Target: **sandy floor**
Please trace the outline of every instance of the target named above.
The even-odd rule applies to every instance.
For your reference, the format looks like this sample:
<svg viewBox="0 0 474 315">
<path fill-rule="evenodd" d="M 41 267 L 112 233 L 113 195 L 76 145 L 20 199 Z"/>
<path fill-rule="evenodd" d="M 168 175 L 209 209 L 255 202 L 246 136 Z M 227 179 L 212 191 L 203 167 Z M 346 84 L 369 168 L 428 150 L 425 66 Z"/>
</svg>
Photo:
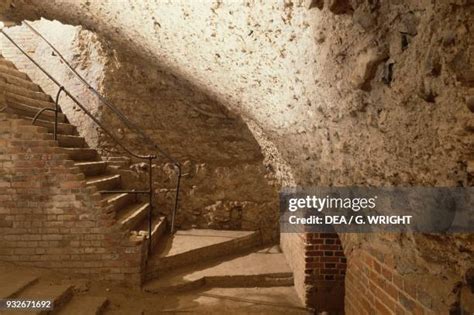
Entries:
<svg viewBox="0 0 474 315">
<path fill-rule="evenodd" d="M 111 283 L 89 281 L 73 279 L 59 273 L 43 269 L 18 267 L 0 262 L 0 278 L 15 275 L 26 277 L 31 276 L 39 277 L 38 283 L 58 283 L 75 285 L 75 296 L 88 296 L 107 297 L 110 303 L 103 314 L 179 314 L 183 313 L 194 314 L 308 314 L 301 304 L 293 288 L 289 287 L 255 288 L 210 288 L 194 291 L 167 295 L 147 293 L 137 288 L 132 288 Z M 5 281 L 0 281 L 0 292 L 6 292 L 10 284 Z"/>
<path fill-rule="evenodd" d="M 169 314 L 182 313 L 197 314 L 195 313 L 210 314 L 309 314 L 302 307 L 294 290 L 290 287 L 277 287 L 273 288 L 218 288 L 196 291 L 191 293 L 160 296 L 138 292 L 134 295 L 129 292 L 108 292 L 107 296 L 111 302 L 105 314 L 160 314 L 165 313 Z"/>
</svg>

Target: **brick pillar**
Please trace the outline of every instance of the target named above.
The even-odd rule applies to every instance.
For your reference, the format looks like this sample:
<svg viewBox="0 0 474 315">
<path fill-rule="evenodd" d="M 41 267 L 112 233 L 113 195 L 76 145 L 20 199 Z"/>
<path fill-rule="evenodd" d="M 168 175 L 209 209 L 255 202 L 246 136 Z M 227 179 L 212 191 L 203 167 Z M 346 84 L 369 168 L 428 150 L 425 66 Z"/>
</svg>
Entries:
<svg viewBox="0 0 474 315">
<path fill-rule="evenodd" d="M 317 311 L 327 311 L 332 314 L 344 313 L 344 281 L 346 269 L 346 261 L 339 236 L 335 233 L 305 233 L 305 275 L 306 297 L 306 305 L 313 308 Z"/>
</svg>

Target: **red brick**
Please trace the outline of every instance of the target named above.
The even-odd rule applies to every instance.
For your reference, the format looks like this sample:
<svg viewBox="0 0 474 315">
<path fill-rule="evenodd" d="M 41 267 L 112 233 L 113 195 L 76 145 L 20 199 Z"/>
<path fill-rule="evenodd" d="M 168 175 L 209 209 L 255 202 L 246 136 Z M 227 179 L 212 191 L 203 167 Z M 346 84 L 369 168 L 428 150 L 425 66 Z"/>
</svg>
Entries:
<svg viewBox="0 0 474 315">
<path fill-rule="evenodd" d="M 375 309 L 378 311 L 375 313 L 380 314 L 391 314 L 391 311 L 384 305 L 381 302 L 377 300 L 375 302 Z"/>
<path fill-rule="evenodd" d="M 404 288 L 403 286 L 404 292 L 406 292 L 412 299 L 416 299 L 416 285 L 413 284 L 405 280 L 404 281 Z"/>
</svg>

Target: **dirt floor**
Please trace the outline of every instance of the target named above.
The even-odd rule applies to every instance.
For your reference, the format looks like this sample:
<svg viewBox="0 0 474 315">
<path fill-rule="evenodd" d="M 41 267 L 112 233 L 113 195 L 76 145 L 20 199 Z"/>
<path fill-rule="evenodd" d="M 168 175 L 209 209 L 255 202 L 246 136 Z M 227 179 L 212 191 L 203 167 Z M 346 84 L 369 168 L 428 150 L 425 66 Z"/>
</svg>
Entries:
<svg viewBox="0 0 474 315">
<path fill-rule="evenodd" d="M 308 314 L 308 311 L 304 309 L 293 287 L 249 288 L 206 288 L 181 293 L 165 294 L 156 294 L 144 292 L 139 288 L 134 288 L 114 283 L 75 279 L 63 274 L 44 269 L 21 267 L 6 263 L 0 263 L 0 293 L 5 294 L 12 291 L 13 279 L 26 278 L 39 278 L 28 286 L 33 286 L 62 284 L 73 285 L 74 298 L 87 297 L 104 297 L 108 299 L 108 304 L 102 314 L 179 314 L 183 313 L 196 314 Z M 78 314 L 86 314 L 85 310 L 89 309 L 86 304 L 75 303 L 78 304 L 74 311 Z M 24 290 L 20 291 L 14 296 L 21 298 Z M 18 312 L 4 312 L 0 314 L 14 314 Z M 64 314 L 66 310 L 60 310 L 60 314 Z"/>
</svg>

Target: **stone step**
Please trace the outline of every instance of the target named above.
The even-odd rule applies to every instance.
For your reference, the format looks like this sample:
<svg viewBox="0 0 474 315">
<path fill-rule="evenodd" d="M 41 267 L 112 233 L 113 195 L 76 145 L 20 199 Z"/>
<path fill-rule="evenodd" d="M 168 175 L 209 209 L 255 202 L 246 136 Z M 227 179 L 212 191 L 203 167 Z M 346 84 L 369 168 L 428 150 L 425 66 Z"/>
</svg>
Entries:
<svg viewBox="0 0 474 315">
<path fill-rule="evenodd" d="M 55 311 L 57 311 L 72 298 L 73 292 L 73 286 L 69 285 L 58 285 L 47 283 L 43 283 L 41 282 L 36 285 L 30 287 L 21 292 L 16 298 L 18 299 L 39 300 L 47 300 L 52 301 L 52 306 Z M 46 314 L 50 312 L 45 310 L 38 310 L 36 311 L 24 311 L 16 312 L 16 314 Z"/>
<path fill-rule="evenodd" d="M 150 260 L 147 266 L 147 277 L 153 278 L 157 274 L 161 273 L 165 271 L 181 267 L 191 264 L 196 261 L 208 261 L 212 259 L 224 256 L 246 252 L 250 249 L 260 245 L 261 241 L 260 234 L 255 231 L 233 231 L 204 229 L 178 230 L 174 235 L 170 235 L 157 249 L 157 255 Z"/>
<path fill-rule="evenodd" d="M 63 148 L 61 149 L 65 152 L 64 153 L 68 154 L 69 158 L 75 161 L 79 161 L 83 162 L 88 161 L 92 161 L 97 159 L 97 151 L 93 149 L 89 148 Z"/>
<path fill-rule="evenodd" d="M 75 163 L 75 166 L 79 167 L 83 173 L 87 176 L 95 176 L 103 174 L 106 170 L 107 166 L 107 162 L 103 161 L 93 161 L 91 162 L 81 162 Z"/>
<path fill-rule="evenodd" d="M 77 132 L 76 127 L 68 123 L 58 123 L 58 133 L 60 134 L 73 135 L 77 135 Z M 49 133 L 53 133 L 54 127 L 54 122 L 44 120 L 40 119 L 37 119 L 35 123 L 36 126 L 39 126 L 47 128 Z"/>
<path fill-rule="evenodd" d="M 131 160 L 129 157 L 125 157 L 121 156 L 123 157 L 108 157 L 107 160 L 108 161 L 110 166 L 116 169 L 123 169 L 129 167 L 131 164 Z"/>
<path fill-rule="evenodd" d="M 4 83 L 0 81 L 0 87 L 7 91 L 9 93 L 18 95 L 32 99 L 49 102 L 53 102 L 52 98 L 48 95 L 42 92 L 37 92 L 18 86 L 12 84 Z"/>
<path fill-rule="evenodd" d="M 10 75 L 15 76 L 21 79 L 28 80 L 30 80 L 27 74 L 20 71 L 13 67 L 9 67 L 4 64 L 0 62 L 0 73 L 5 73 Z"/>
<path fill-rule="evenodd" d="M 251 288 L 212 288 L 186 294 L 166 296 L 166 300 L 172 301 L 179 298 L 179 303 L 172 303 L 163 306 L 160 310 L 163 314 L 184 314 L 188 313 L 199 314 L 249 314 L 293 315 L 308 315 L 316 313 L 305 308 L 296 291 L 293 287 L 284 286 L 267 288 L 263 287 Z M 329 314 L 321 312 L 316 314 Z"/>
<path fill-rule="evenodd" d="M 45 132 L 48 133 L 53 134 L 54 128 L 54 121 L 49 121 L 39 118 L 38 118 L 33 125 L 33 117 L 27 117 L 18 113 L 13 113 L 13 111 L 10 112 L 6 110 L 2 112 L 10 117 L 8 119 L 13 119 L 22 120 L 24 125 L 30 125 L 32 126 L 43 127 Z M 66 122 L 64 123 L 58 122 L 58 134 L 71 135 L 77 135 L 76 127 Z"/>
<path fill-rule="evenodd" d="M 197 289 L 203 287 L 252 287 L 293 286 L 293 276 L 290 268 L 286 262 L 285 258 L 278 246 L 274 246 L 240 256 L 234 256 L 205 263 L 200 263 L 188 268 L 182 268 L 165 273 L 158 279 L 154 279 L 146 283 L 144 287 L 144 292 L 163 294 L 175 292 L 180 292 Z"/>
<path fill-rule="evenodd" d="M 6 73 L 0 72 L 0 78 L 1 78 L 7 82 L 7 83 L 22 87 L 36 92 L 40 92 L 42 91 L 39 85 L 38 85 L 34 83 L 29 80 L 22 79 L 20 78 Z"/>
<path fill-rule="evenodd" d="M 87 177 L 86 180 L 86 185 L 91 186 L 95 186 L 99 191 L 104 190 L 112 190 L 120 186 L 121 182 L 121 176 L 119 175 L 100 175 L 98 176 Z"/>
<path fill-rule="evenodd" d="M 152 253 L 156 247 L 161 240 L 166 231 L 167 224 L 166 217 L 162 216 L 154 216 L 152 219 L 152 230 L 151 243 Z M 148 237 L 148 222 L 147 217 L 141 222 L 141 224 L 138 228 L 133 234 L 138 235 L 144 235 L 146 240 Z M 133 240 L 133 235 L 132 238 Z"/>
<path fill-rule="evenodd" d="M 63 147 L 76 148 L 84 148 L 86 145 L 85 140 L 83 137 L 72 135 L 66 135 L 58 134 L 58 138 L 59 146 Z M 53 139 L 53 135 L 51 135 L 51 139 Z"/>
<path fill-rule="evenodd" d="M 45 100 L 33 98 L 10 92 L 6 92 L 5 94 L 7 101 L 11 101 L 11 102 L 23 104 L 40 109 L 43 108 L 55 108 L 55 103 L 49 99 Z M 42 94 L 42 93 L 37 92 L 37 94 Z M 36 92 L 31 92 L 34 93 Z"/>
<path fill-rule="evenodd" d="M 16 70 L 16 68 L 12 61 L 7 60 L 4 58 L 0 58 L 0 64 L 1 66 Z"/>
<path fill-rule="evenodd" d="M 123 230 L 135 230 L 142 221 L 147 217 L 149 208 L 149 203 L 134 203 L 129 205 L 123 209 L 120 209 L 117 215 L 117 221 Z"/>
<path fill-rule="evenodd" d="M 107 307 L 109 301 L 106 297 L 84 296 L 74 296 L 71 301 L 62 307 L 56 314 L 63 315 L 99 315 L 104 313 L 104 311 Z"/>
<path fill-rule="evenodd" d="M 115 194 L 104 194 L 105 199 L 106 203 L 110 208 L 110 212 L 116 212 L 116 214 L 119 210 L 124 208 L 136 201 L 135 195 L 134 194 L 124 193 L 119 193 Z"/>
<path fill-rule="evenodd" d="M 39 108 L 19 103 L 8 101 L 5 111 L 12 114 L 16 114 L 22 116 L 32 118 L 39 112 Z M 54 122 L 54 112 L 50 111 L 44 111 L 40 117 L 44 120 Z M 64 114 L 58 112 L 58 123 L 62 123 L 66 122 L 66 118 Z"/>
<path fill-rule="evenodd" d="M 34 284 L 38 281 L 38 276 L 34 275 L 30 273 L 20 272 L 10 273 L 12 272 L 2 272 L 0 275 L 0 299 L 5 299 L 14 297 L 22 291 L 28 287 Z"/>
<path fill-rule="evenodd" d="M 167 222 L 166 217 L 162 216 L 161 217 L 157 217 L 152 223 L 152 252 L 156 248 L 159 243 L 164 236 L 166 231 L 167 231 Z M 152 255 L 152 253 L 148 253 L 148 255 Z M 141 229 L 140 227 L 140 231 L 144 231 Z"/>
</svg>

